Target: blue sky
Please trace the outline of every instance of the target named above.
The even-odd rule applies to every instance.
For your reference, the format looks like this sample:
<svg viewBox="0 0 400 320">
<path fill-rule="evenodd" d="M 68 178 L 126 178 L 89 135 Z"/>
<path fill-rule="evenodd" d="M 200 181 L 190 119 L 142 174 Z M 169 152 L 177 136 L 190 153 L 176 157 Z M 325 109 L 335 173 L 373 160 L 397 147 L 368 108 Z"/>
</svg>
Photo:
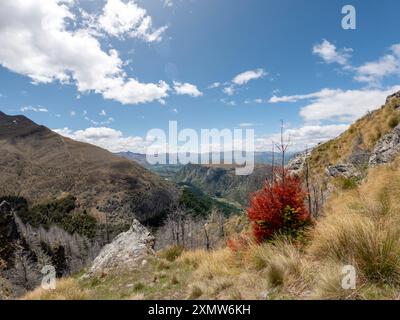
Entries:
<svg viewBox="0 0 400 320">
<path fill-rule="evenodd" d="M 144 152 L 146 131 L 155 128 L 167 129 L 169 120 L 177 120 L 179 129 L 228 128 L 250 127 L 255 129 L 258 150 L 267 149 L 279 130 L 280 120 L 285 120 L 287 133 L 291 135 L 294 149 L 300 149 L 337 135 L 356 119 L 384 102 L 386 96 L 397 88 L 400 71 L 400 40 L 398 34 L 398 15 L 400 3 L 394 0 L 377 1 L 269 0 L 150 0 L 143 1 L 101 0 L 84 1 L 61 0 L 4 0 L 0 5 L 0 109 L 9 114 L 24 114 L 35 121 L 72 138 L 97 144 L 113 151 L 129 150 Z M 356 10 L 357 30 L 344 30 L 341 26 L 342 6 L 352 4 Z"/>
</svg>

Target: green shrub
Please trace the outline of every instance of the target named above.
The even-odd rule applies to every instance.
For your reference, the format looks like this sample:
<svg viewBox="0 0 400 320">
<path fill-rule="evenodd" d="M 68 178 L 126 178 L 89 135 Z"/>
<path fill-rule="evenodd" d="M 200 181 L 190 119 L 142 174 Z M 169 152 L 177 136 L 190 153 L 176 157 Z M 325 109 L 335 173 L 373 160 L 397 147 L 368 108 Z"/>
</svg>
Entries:
<svg viewBox="0 0 400 320">
<path fill-rule="evenodd" d="M 346 178 L 344 177 L 340 179 L 340 185 L 343 190 L 348 190 L 355 189 L 358 185 L 359 182 L 358 179 L 354 178 Z"/>
<path fill-rule="evenodd" d="M 177 245 L 173 245 L 162 251 L 160 255 L 168 261 L 171 262 L 175 261 L 182 253 L 184 250 L 185 249 L 181 246 Z"/>
</svg>

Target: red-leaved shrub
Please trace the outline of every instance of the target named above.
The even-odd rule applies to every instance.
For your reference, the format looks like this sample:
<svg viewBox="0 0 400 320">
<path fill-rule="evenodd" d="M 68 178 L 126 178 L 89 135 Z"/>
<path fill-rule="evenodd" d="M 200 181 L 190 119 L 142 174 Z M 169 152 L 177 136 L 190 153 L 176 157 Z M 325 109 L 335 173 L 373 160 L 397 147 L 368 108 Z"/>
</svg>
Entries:
<svg viewBox="0 0 400 320">
<path fill-rule="evenodd" d="M 250 206 L 247 211 L 248 216 L 252 224 L 253 233 L 256 241 L 261 242 L 269 239 L 279 232 L 294 237 L 298 237 L 306 224 L 310 221 L 310 215 L 304 204 L 306 194 L 302 189 L 300 179 L 285 172 L 283 172 L 280 179 L 274 179 L 274 181 L 267 181 L 262 189 L 254 194 L 250 201 Z"/>
</svg>

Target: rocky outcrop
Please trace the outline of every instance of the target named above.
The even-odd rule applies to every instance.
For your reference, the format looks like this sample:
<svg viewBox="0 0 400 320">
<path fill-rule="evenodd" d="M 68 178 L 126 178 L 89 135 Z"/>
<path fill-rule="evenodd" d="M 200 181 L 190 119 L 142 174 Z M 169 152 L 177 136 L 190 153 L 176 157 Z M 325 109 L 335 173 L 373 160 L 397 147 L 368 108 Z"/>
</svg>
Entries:
<svg viewBox="0 0 400 320">
<path fill-rule="evenodd" d="M 339 164 L 327 167 L 326 170 L 326 174 L 331 177 L 334 178 L 338 177 L 351 178 L 358 178 L 362 177 L 360 172 L 355 165 L 347 163 L 345 164 Z"/>
<path fill-rule="evenodd" d="M 96 274 L 103 274 L 113 270 L 134 268 L 140 265 L 146 258 L 150 254 L 154 254 L 153 247 L 155 239 L 145 227 L 135 220 L 130 229 L 116 237 L 112 242 L 104 247 L 103 248 L 93 262 L 92 266 L 89 271 L 84 277 L 89 277 Z"/>
<path fill-rule="evenodd" d="M 376 166 L 382 164 L 388 163 L 394 160 L 395 157 L 399 154 L 400 150 L 400 124 L 389 133 L 384 136 L 377 142 L 369 160 L 369 166 Z"/>
<path fill-rule="evenodd" d="M 289 161 L 287 165 L 287 169 L 288 169 L 290 173 L 295 174 L 299 174 L 304 168 L 306 161 L 310 155 L 311 154 L 311 150 L 307 150 L 297 154 L 290 160 Z"/>
</svg>

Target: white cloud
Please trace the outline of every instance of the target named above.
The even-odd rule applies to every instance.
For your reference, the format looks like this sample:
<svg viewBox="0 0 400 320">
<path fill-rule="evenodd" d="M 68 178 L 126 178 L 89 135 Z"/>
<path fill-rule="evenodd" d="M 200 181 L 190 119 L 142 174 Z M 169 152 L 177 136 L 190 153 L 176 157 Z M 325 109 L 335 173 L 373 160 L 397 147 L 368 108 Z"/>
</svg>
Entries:
<svg viewBox="0 0 400 320">
<path fill-rule="evenodd" d="M 163 81 L 156 83 L 141 83 L 135 79 L 126 79 L 126 75 L 122 68 L 123 63 L 116 50 L 112 49 L 107 52 L 102 50 L 100 43 L 91 32 L 85 29 L 71 30 L 68 23 L 76 19 L 70 7 L 57 0 L 2 0 L 0 8 L 0 64 L 12 71 L 29 77 L 36 83 L 49 83 L 57 80 L 63 83 L 75 83 L 79 92 L 93 91 L 102 94 L 104 98 L 116 100 L 124 104 L 133 104 L 149 102 L 157 100 L 163 102 L 168 95 L 169 86 Z"/>
<path fill-rule="evenodd" d="M 223 90 L 224 93 L 230 96 L 234 95 L 235 91 L 234 87 L 230 86 L 229 87 L 225 87 Z"/>
<path fill-rule="evenodd" d="M 269 102 L 271 103 L 290 102 L 296 102 L 300 100 L 305 100 L 315 98 L 322 98 L 326 96 L 329 96 L 337 92 L 337 90 L 329 89 L 322 89 L 321 91 L 308 94 L 301 95 L 281 96 L 279 97 L 275 95 L 274 96 L 270 98 Z"/>
<path fill-rule="evenodd" d="M 208 87 L 207 89 L 212 89 L 217 88 L 221 86 L 221 83 L 219 82 L 215 82 L 213 83 L 209 86 Z"/>
<path fill-rule="evenodd" d="M 98 127 L 96 128 L 93 127 L 82 130 L 73 131 L 67 128 L 52 130 L 62 135 L 78 141 L 84 142 L 96 145 L 112 152 L 131 151 L 145 153 L 146 149 L 149 144 L 146 140 L 141 137 L 135 136 L 124 136 L 121 131 L 106 127 Z"/>
<path fill-rule="evenodd" d="M 100 116 L 106 116 L 107 115 L 105 110 L 104 109 L 100 111 L 102 112 L 99 113 Z"/>
<path fill-rule="evenodd" d="M 19 110 L 22 112 L 32 111 L 33 112 L 42 112 L 47 113 L 48 111 L 48 109 L 44 107 L 40 106 L 36 107 L 28 106 L 24 107 L 23 107 Z"/>
<path fill-rule="evenodd" d="M 366 63 L 356 68 L 355 80 L 361 82 L 367 82 L 373 84 L 378 84 L 384 77 L 397 74 L 398 76 L 400 73 L 400 44 L 396 44 L 391 47 L 391 53 L 383 56 L 379 60 L 371 62 Z"/>
<path fill-rule="evenodd" d="M 236 75 L 232 81 L 232 82 L 237 85 L 243 85 L 247 83 L 252 80 L 258 79 L 268 74 L 262 69 L 257 69 L 255 70 L 250 70 L 237 75 L 237 77 Z"/>
<path fill-rule="evenodd" d="M 245 100 L 245 104 L 252 104 L 250 103 L 260 104 L 264 103 L 264 100 L 260 98 L 258 98 L 251 100 L 249 99 Z"/>
<path fill-rule="evenodd" d="M 161 36 L 167 28 L 166 25 L 153 31 L 152 24 L 152 18 L 147 14 L 146 10 L 140 7 L 133 1 L 124 2 L 119 0 L 107 0 L 102 13 L 98 18 L 97 23 L 98 29 L 105 32 L 110 35 L 116 37 L 121 37 L 125 36 L 139 38 L 149 42 L 157 41 L 161 41 Z"/>
<path fill-rule="evenodd" d="M 313 54 L 314 54 L 320 57 L 324 62 L 329 64 L 333 63 L 337 63 L 341 65 L 346 65 L 348 64 L 348 60 L 351 56 L 350 54 L 353 50 L 349 48 L 345 48 L 341 50 L 337 50 L 336 46 L 325 39 L 320 44 L 316 44 L 313 48 Z"/>
<path fill-rule="evenodd" d="M 195 85 L 188 83 L 182 83 L 174 81 L 174 89 L 177 95 L 188 95 L 194 97 L 198 97 L 203 95 L 203 93 L 199 91 L 197 87 Z"/>
<path fill-rule="evenodd" d="M 76 112 L 75 111 L 71 111 L 70 113 L 70 117 L 71 115 L 72 117 L 76 115 Z"/>
<path fill-rule="evenodd" d="M 294 102 L 302 100 L 310 100 L 309 104 L 301 108 L 300 114 L 306 122 L 312 122 L 326 120 L 336 120 L 348 122 L 354 121 L 367 113 L 380 107 L 384 103 L 387 96 L 399 90 L 400 86 L 395 86 L 384 89 L 361 89 L 357 90 L 325 89 L 310 94 L 279 97 L 274 96 L 269 101 L 273 103 L 280 102 Z"/>
<path fill-rule="evenodd" d="M 349 125 L 345 124 L 333 124 L 331 125 L 307 125 L 297 128 L 289 128 L 284 131 L 284 135 L 285 139 L 290 141 L 289 148 L 290 151 L 298 151 L 313 147 L 322 142 L 327 141 L 336 137 L 346 130 L 348 129 Z M 272 141 L 276 142 L 280 141 L 280 133 L 277 133 L 270 136 L 256 139 L 256 149 L 262 151 L 271 150 Z"/>
<path fill-rule="evenodd" d="M 89 122 L 93 125 L 98 126 L 103 126 L 114 122 L 115 121 L 114 118 L 110 117 L 107 120 L 103 121 L 96 121 L 92 119 L 87 116 L 85 116 L 84 119 Z"/>
</svg>

